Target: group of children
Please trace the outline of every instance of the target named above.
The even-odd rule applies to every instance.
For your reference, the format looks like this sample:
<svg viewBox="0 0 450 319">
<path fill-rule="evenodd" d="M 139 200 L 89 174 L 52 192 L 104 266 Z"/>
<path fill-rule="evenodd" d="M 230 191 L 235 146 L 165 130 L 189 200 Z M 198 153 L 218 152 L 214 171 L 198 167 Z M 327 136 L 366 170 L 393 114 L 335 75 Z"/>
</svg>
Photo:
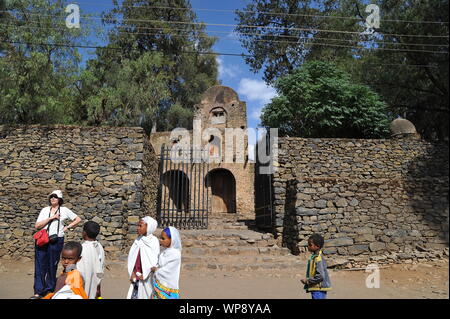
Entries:
<svg viewBox="0 0 450 319">
<path fill-rule="evenodd" d="M 145 217 L 139 221 L 137 230 L 139 235 L 133 243 L 128 256 L 128 269 L 131 285 L 126 298 L 131 299 L 179 299 L 179 278 L 181 266 L 181 238 L 177 229 L 173 227 L 165 228 L 162 232 L 159 240 L 153 234 L 157 228 L 157 221 L 150 217 Z M 84 224 L 82 237 L 84 241 L 82 244 L 73 241 L 64 244 L 61 255 L 61 263 L 63 267 L 63 273 L 58 277 L 54 292 L 46 295 L 43 299 L 101 299 L 101 281 L 103 277 L 105 254 L 102 246 L 96 239 L 100 231 L 100 225 L 94 221 L 89 221 Z"/>
<path fill-rule="evenodd" d="M 139 221 L 137 229 L 138 235 L 129 252 L 128 259 L 128 271 L 131 283 L 126 299 L 179 299 L 179 280 L 181 265 L 181 239 L 179 231 L 173 227 L 167 227 L 162 231 L 159 239 L 153 235 L 157 228 L 157 221 L 150 217 L 145 217 Z M 64 245 L 61 255 L 61 261 L 63 268 L 63 273 L 58 277 L 54 293 L 50 293 L 42 299 L 95 299 L 101 298 L 101 282 L 104 271 L 104 251 L 102 246 L 96 239 L 100 231 L 99 224 L 89 220 L 83 227 L 83 244 L 76 242 L 69 242 Z M 307 264 L 306 277 L 301 280 L 307 293 L 311 293 L 312 299 L 326 299 L 327 291 L 331 290 L 331 285 L 327 270 L 327 266 L 322 251 L 324 244 L 324 238 L 316 233 L 308 238 L 308 249 L 312 254 Z"/>
</svg>

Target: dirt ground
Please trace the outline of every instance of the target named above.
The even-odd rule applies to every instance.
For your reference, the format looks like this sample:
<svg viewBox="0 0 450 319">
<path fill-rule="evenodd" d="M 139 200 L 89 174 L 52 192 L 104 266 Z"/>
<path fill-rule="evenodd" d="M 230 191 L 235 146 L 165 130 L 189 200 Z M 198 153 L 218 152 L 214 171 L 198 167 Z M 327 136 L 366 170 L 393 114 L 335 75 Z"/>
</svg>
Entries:
<svg viewBox="0 0 450 319">
<path fill-rule="evenodd" d="M 440 260 L 434 262 L 400 265 L 392 265 L 387 268 L 380 268 L 380 288 L 366 288 L 366 279 L 370 274 L 363 271 L 329 270 L 330 278 L 334 289 L 328 293 L 328 299 L 449 299 L 449 273 L 448 260 Z M 303 276 L 305 269 L 287 269 L 281 272 L 268 271 L 236 272 L 232 273 L 208 271 L 197 272 L 193 271 L 182 271 L 180 282 L 181 298 L 186 299 L 310 299 L 309 295 L 304 292 L 300 280 Z M 27 299 L 33 294 L 33 282 L 34 268 L 33 261 L 24 261 L 0 260 L 0 299 Z M 125 263 L 120 262 L 110 264 L 102 284 L 102 294 L 105 299 L 121 299 L 125 298 L 129 285 Z"/>
</svg>

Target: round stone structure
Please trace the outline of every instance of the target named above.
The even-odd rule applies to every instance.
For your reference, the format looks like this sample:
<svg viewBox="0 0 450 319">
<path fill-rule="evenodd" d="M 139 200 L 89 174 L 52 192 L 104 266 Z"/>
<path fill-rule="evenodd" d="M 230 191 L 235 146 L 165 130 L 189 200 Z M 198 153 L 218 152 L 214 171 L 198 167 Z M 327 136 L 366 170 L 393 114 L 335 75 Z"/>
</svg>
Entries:
<svg viewBox="0 0 450 319">
<path fill-rule="evenodd" d="M 394 137 L 406 137 L 410 136 L 413 137 L 417 137 L 418 135 L 417 131 L 413 123 L 406 119 L 402 118 L 397 118 L 391 123 L 390 128 L 391 136 Z"/>
</svg>

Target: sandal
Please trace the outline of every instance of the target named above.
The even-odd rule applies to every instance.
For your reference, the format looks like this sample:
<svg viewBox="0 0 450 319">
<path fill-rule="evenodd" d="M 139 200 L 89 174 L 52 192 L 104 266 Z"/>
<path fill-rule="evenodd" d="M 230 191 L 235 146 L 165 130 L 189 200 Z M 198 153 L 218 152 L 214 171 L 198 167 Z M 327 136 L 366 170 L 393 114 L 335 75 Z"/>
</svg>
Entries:
<svg viewBox="0 0 450 319">
<path fill-rule="evenodd" d="M 40 299 L 43 297 L 39 295 L 33 295 L 33 296 L 28 299 Z"/>
</svg>

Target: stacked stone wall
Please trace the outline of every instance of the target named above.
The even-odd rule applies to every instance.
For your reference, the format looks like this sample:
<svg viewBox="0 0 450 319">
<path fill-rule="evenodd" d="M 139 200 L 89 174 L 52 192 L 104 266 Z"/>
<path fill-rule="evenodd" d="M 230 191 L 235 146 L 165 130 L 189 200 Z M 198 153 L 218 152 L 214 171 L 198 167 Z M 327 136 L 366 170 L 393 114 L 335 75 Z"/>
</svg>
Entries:
<svg viewBox="0 0 450 319">
<path fill-rule="evenodd" d="M 113 256 L 127 249 L 136 235 L 136 227 L 139 217 L 146 215 L 156 216 L 156 200 L 158 160 L 150 145 L 148 137 L 141 128 L 82 127 L 68 126 L 28 126 L 12 127 L 2 126 L 0 131 L 0 257 L 33 256 L 34 248 L 32 236 L 35 231 L 34 226 L 40 210 L 48 205 L 48 194 L 57 189 L 63 190 L 64 205 L 81 217 L 82 221 L 92 220 L 101 224 L 101 233 L 98 238 L 109 255 Z M 81 240 L 81 227 L 77 227 L 75 231 L 69 231 L 66 235 L 66 240 Z"/>
<path fill-rule="evenodd" d="M 275 163 L 277 170 L 273 176 L 274 204 L 275 215 L 273 227 L 277 236 L 282 243 L 296 253 L 306 251 L 307 239 L 313 233 L 321 233 L 326 239 L 325 252 L 329 254 L 350 255 L 377 255 L 393 252 L 406 252 L 421 248 L 424 255 L 428 249 L 439 249 L 448 247 L 449 211 L 448 185 L 449 179 L 448 144 L 432 144 L 421 140 L 405 139 L 380 140 L 320 139 L 280 138 L 278 162 Z"/>
</svg>

